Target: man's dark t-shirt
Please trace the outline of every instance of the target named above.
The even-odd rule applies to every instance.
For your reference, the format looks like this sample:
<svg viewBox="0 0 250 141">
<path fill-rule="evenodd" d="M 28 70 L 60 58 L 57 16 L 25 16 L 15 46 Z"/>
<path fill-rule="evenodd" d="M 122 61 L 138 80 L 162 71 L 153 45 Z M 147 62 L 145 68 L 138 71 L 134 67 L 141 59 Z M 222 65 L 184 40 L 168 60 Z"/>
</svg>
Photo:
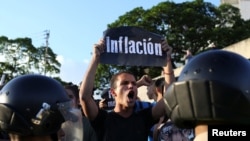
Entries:
<svg viewBox="0 0 250 141">
<path fill-rule="evenodd" d="M 150 129 L 157 121 L 153 120 L 152 115 L 152 110 L 151 108 L 147 108 L 137 112 L 134 112 L 130 117 L 126 118 L 122 117 L 113 111 L 109 113 L 103 110 L 99 110 L 99 112 L 97 117 L 93 122 L 92 120 L 92 125 L 95 130 L 97 134 L 98 138 L 99 141 L 147 141 L 148 135 Z"/>
</svg>

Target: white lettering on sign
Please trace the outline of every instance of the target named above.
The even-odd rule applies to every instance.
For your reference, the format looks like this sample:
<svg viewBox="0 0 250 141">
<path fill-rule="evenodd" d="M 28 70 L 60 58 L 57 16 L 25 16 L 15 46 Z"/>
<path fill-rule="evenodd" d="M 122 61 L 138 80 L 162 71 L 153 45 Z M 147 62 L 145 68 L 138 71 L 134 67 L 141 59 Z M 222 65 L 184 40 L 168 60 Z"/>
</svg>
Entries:
<svg viewBox="0 0 250 141">
<path fill-rule="evenodd" d="M 151 55 L 162 56 L 162 52 L 161 43 L 155 43 L 151 42 L 151 38 L 146 39 L 142 39 L 142 41 L 139 41 L 129 40 L 127 36 L 124 37 L 122 36 L 119 37 L 119 40 L 110 40 L 110 38 L 108 35 L 106 38 L 106 52 L 109 53 L 116 53 L 133 54 L 138 54 Z"/>
</svg>

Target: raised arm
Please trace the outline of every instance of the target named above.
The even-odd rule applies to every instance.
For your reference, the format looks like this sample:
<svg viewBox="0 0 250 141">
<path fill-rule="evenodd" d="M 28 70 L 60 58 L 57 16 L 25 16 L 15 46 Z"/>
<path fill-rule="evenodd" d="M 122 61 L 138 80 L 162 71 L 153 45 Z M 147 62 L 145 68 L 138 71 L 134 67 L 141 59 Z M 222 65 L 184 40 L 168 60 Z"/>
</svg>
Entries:
<svg viewBox="0 0 250 141">
<path fill-rule="evenodd" d="M 163 72 L 165 80 L 165 90 L 163 94 L 164 94 L 166 90 L 171 83 L 175 81 L 174 71 L 173 71 L 171 59 L 172 47 L 168 45 L 167 41 L 165 39 L 162 43 L 162 49 L 167 52 L 166 62 L 167 62 L 165 66 L 163 66 Z M 153 116 L 155 119 L 159 119 L 161 117 L 165 115 L 165 105 L 163 99 L 161 99 L 161 101 L 160 99 L 154 107 L 153 106 L 152 112 Z"/>
<path fill-rule="evenodd" d="M 142 86 L 147 86 L 151 85 L 152 81 L 152 78 L 151 77 L 147 75 L 143 75 L 136 83 L 137 87 L 138 88 Z"/>
<path fill-rule="evenodd" d="M 98 43 L 99 44 L 94 44 L 93 49 L 92 57 L 90 63 L 86 72 L 83 78 L 80 88 L 79 97 L 81 106 L 85 115 L 91 120 L 92 120 L 97 116 L 98 112 L 98 107 L 93 98 L 93 92 L 95 76 L 97 67 L 98 67 L 100 56 L 104 49 L 104 40 L 101 39 Z"/>
<path fill-rule="evenodd" d="M 166 62 L 167 62 L 165 66 L 163 66 L 163 73 L 165 80 L 165 89 L 164 94 L 166 90 L 171 83 L 175 82 L 175 77 L 173 68 L 171 58 L 172 51 L 172 47 L 168 45 L 167 41 L 164 41 L 164 49 L 167 50 L 167 55 Z"/>
</svg>

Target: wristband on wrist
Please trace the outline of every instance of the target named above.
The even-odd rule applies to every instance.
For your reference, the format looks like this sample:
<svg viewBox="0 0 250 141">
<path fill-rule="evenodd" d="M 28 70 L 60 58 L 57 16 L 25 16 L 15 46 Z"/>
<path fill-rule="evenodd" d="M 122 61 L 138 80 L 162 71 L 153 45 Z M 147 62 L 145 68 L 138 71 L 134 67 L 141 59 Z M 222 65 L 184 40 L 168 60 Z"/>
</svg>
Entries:
<svg viewBox="0 0 250 141">
<path fill-rule="evenodd" d="M 165 72 L 164 70 L 163 74 L 168 75 L 170 75 L 174 74 L 174 71 L 169 72 Z"/>
</svg>

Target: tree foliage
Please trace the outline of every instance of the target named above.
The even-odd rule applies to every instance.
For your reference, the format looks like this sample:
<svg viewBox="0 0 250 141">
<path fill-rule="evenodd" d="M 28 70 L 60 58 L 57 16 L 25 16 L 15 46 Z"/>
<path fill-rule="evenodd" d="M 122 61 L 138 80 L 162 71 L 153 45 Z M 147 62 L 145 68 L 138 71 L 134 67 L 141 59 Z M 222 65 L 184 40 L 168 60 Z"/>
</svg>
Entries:
<svg viewBox="0 0 250 141">
<path fill-rule="evenodd" d="M 249 27 L 250 26 L 249 21 L 244 21 L 239 13 L 239 9 L 227 4 L 223 4 L 218 7 L 208 2 L 204 2 L 203 0 L 196 0 L 190 2 L 176 3 L 169 1 L 162 2 L 155 6 L 146 10 L 141 7 L 134 8 L 133 10 L 127 12 L 112 23 L 108 24 L 108 28 L 112 28 L 122 26 L 136 26 L 141 27 L 149 31 L 165 36 L 169 43 L 173 48 L 172 58 L 174 61 L 174 65 L 178 63 L 184 64 L 184 61 L 181 59 L 185 53 L 183 50 L 190 49 L 194 55 L 204 51 L 207 49 L 210 43 L 214 43 L 219 49 L 247 38 L 250 36 Z M 97 87 L 101 87 L 100 84 L 106 84 L 109 82 L 110 78 L 114 72 L 124 69 L 133 71 L 136 76 L 140 77 L 146 73 L 153 77 L 159 76 L 161 72 L 161 68 L 141 67 L 117 66 L 112 65 L 108 68 L 107 65 L 102 64 L 98 66 L 97 72 L 96 83 Z"/>
<path fill-rule="evenodd" d="M 0 53 L 1 57 L 0 62 L 0 72 L 1 76 L 3 74 L 7 75 L 6 80 L 7 81 L 19 75 L 35 73 L 43 74 L 48 75 L 58 74 L 60 72 L 60 68 L 61 64 L 56 60 L 56 54 L 52 51 L 50 47 L 46 47 L 42 46 L 37 48 L 33 46 L 32 41 L 30 38 L 25 38 L 9 39 L 5 36 L 1 36 L 0 39 Z"/>
</svg>

